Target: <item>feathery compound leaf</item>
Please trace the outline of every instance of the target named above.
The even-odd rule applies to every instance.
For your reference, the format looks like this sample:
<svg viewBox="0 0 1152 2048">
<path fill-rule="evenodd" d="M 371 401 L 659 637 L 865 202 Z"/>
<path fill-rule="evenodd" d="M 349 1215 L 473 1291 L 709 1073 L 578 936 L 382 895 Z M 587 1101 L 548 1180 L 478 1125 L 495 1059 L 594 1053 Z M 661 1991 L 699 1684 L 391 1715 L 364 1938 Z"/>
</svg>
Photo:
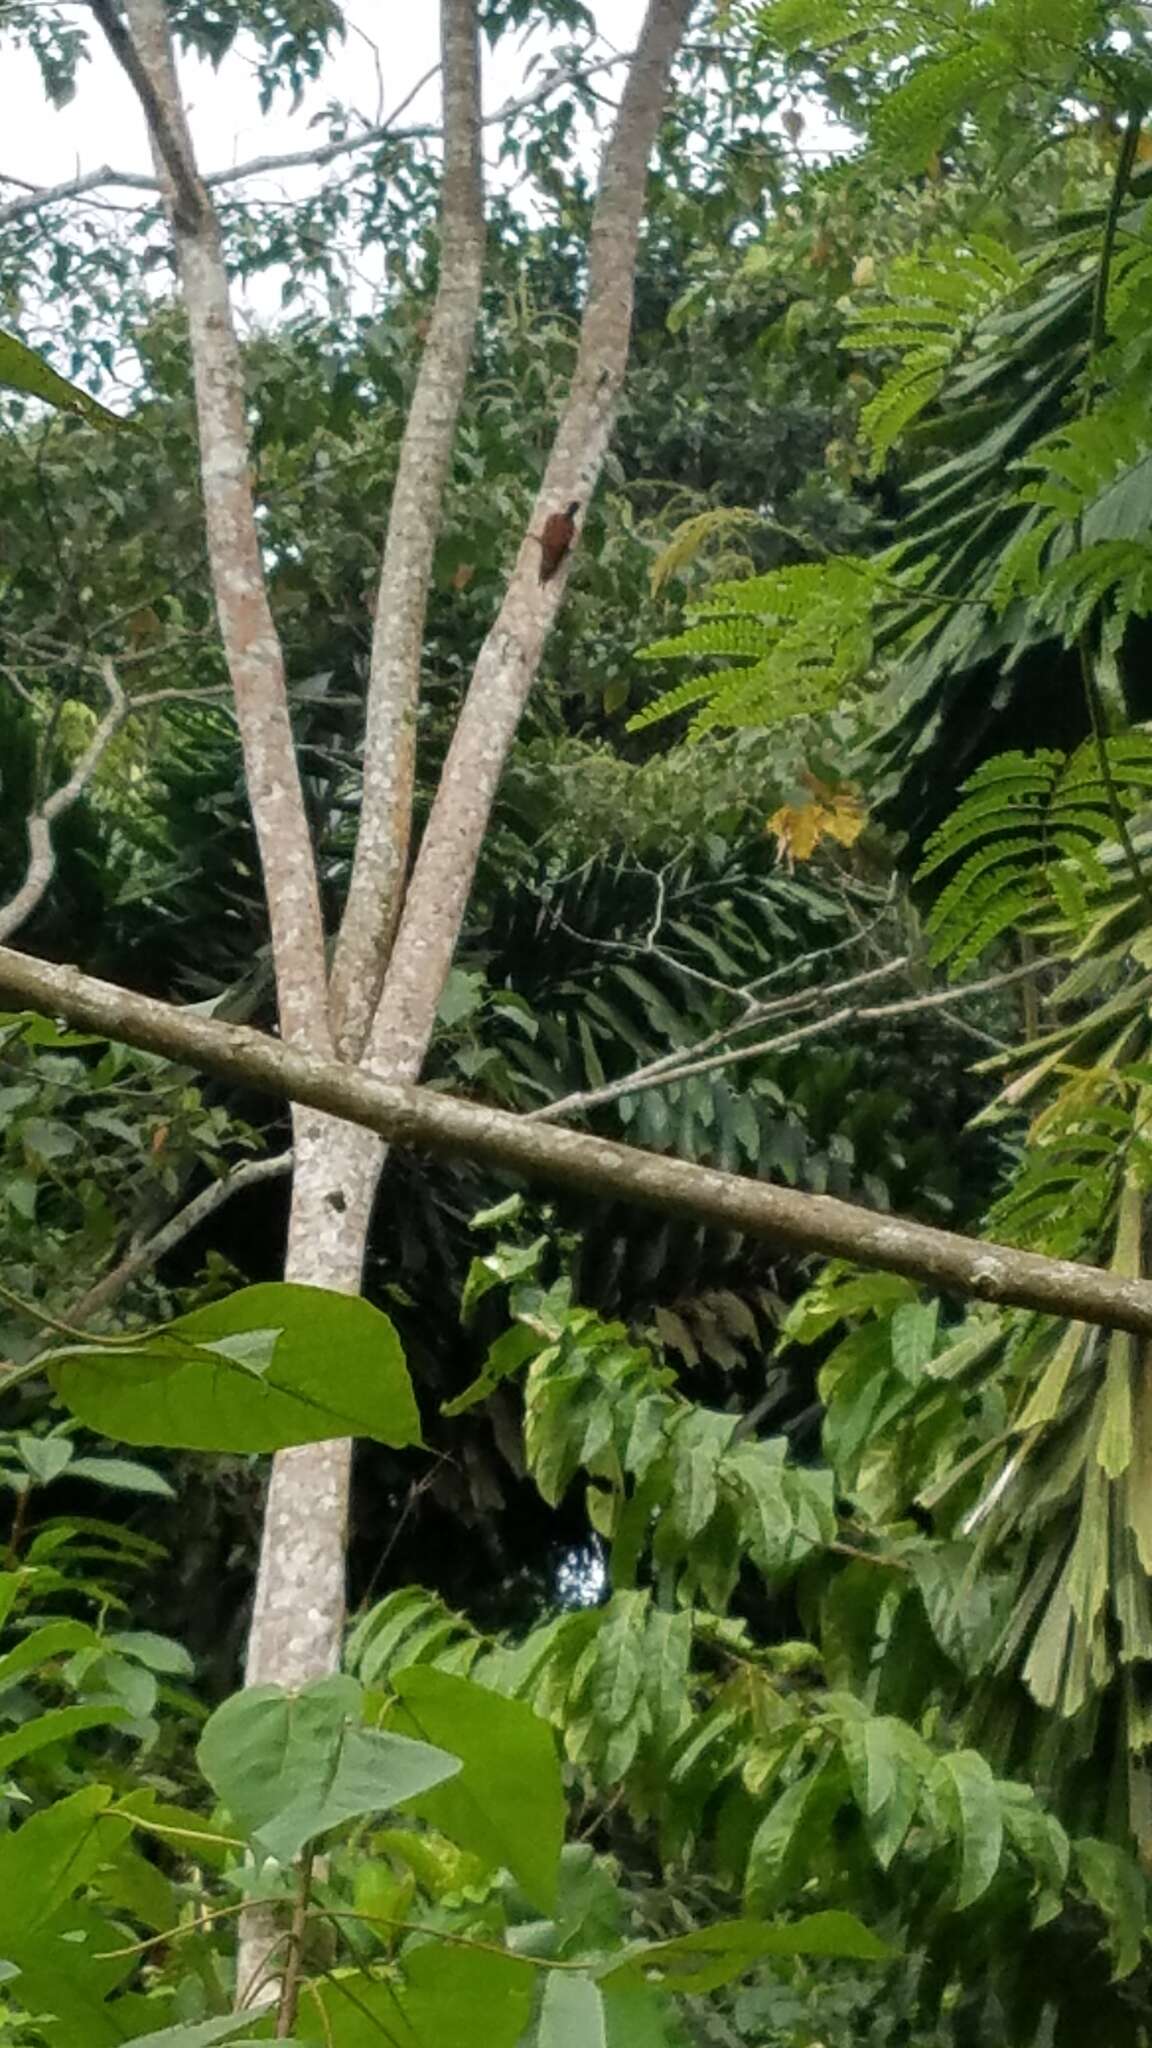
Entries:
<svg viewBox="0 0 1152 2048">
<path fill-rule="evenodd" d="M 1013 926 L 1027 929 L 1041 919 L 1067 922 L 1078 904 L 1083 905 L 1077 927 L 1086 921 L 1102 883 L 1095 849 L 1116 839 L 1110 800 L 1092 745 L 1086 744 L 1069 760 L 1057 752 L 1013 753 L 993 758 L 967 781 L 962 803 L 928 841 L 918 879 L 960 861 L 926 918 L 935 960 L 950 960 L 953 975 Z M 1141 804 L 1152 758 L 1152 738 L 1132 733 L 1107 744 L 1118 801 L 1129 814 Z"/>
<path fill-rule="evenodd" d="M 649 573 L 650 587 L 653 596 L 658 595 L 666 583 L 696 559 L 710 541 L 739 527 L 760 524 L 758 514 L 745 508 L 713 507 L 683 522 L 674 531 L 670 541 L 652 563 Z"/>
<path fill-rule="evenodd" d="M 873 617 L 879 602 L 914 587 L 913 579 L 900 574 L 895 550 L 871 562 L 848 556 L 786 567 L 760 576 L 717 584 L 705 605 L 695 607 L 688 630 L 639 650 L 642 660 L 747 654 L 746 668 L 729 668 L 676 686 L 634 716 L 628 730 L 639 730 L 699 703 L 702 707 L 691 728 L 691 738 L 715 728 L 766 725 L 811 715 L 837 702 L 867 677 L 873 660 Z"/>
</svg>

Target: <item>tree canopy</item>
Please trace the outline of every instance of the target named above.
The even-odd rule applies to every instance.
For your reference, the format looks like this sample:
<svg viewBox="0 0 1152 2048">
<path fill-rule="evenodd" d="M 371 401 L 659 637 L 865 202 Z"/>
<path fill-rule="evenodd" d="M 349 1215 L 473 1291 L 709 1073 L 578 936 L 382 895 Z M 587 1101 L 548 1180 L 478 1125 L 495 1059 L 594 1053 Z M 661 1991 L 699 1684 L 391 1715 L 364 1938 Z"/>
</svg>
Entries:
<svg viewBox="0 0 1152 2048">
<path fill-rule="evenodd" d="M 0 588 L 0 1478 L 10 1510 L 0 1589 L 0 2038 L 19 2048 L 207 2048 L 213 2042 L 518 2048 L 1138 2048 L 1152 2039 L 1152 1568 L 1148 1103 L 1152 1094 L 1152 709 L 1145 681 L 1152 602 L 1152 51 L 1144 8 L 1121 0 L 649 2 L 633 50 L 579 0 L 440 0 L 438 75 L 392 114 L 322 100 L 332 55 L 364 26 L 329 0 L 90 0 L 81 14 L 14 3 L 0 26 L 58 108 L 91 90 L 96 52 L 128 81 L 153 168 L 134 171 L 116 140 L 54 187 L 0 174 Z M 254 117 L 302 106 L 298 150 L 201 162 L 188 120 L 194 61 L 249 77 Z M 543 520 L 574 504 L 574 543 L 553 578 L 540 576 Z M 523 75 L 506 105 L 480 91 L 490 53 Z"/>
</svg>

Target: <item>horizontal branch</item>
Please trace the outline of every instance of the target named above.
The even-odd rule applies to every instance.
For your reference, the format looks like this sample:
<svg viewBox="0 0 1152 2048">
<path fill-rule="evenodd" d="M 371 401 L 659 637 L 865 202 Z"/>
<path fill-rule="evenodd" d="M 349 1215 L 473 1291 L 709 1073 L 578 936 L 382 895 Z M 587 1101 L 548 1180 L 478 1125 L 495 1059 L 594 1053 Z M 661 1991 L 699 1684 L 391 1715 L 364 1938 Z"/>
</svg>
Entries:
<svg viewBox="0 0 1152 2048">
<path fill-rule="evenodd" d="M 900 1273 L 932 1288 L 1142 1334 L 1152 1334 L 1152 1283 L 887 1216 L 828 1196 L 810 1195 L 540 1123 L 413 1085 L 391 1083 L 251 1030 L 135 994 L 66 967 L 48 964 L 0 947 L 0 990 L 11 1002 L 272 1095 L 290 1099 L 365 1128 L 406 1149 L 467 1158 L 535 1180 L 551 1181 L 613 1200 L 630 1200 L 707 1225 Z"/>
<path fill-rule="evenodd" d="M 388 119 L 357 134 L 311 148 L 261 156 L 204 174 L 200 181 L 205 188 L 217 189 L 252 178 L 305 168 L 323 168 L 342 157 L 389 142 L 435 141 L 443 138 L 440 126 L 420 124 L 398 129 L 393 123 L 412 95 Z M 0 226 L 67 199 L 81 197 L 110 186 L 159 195 L 159 179 L 144 173 L 121 171 L 106 164 L 55 185 L 28 189 L 20 197 L 0 205 Z M 548 74 L 533 90 L 510 100 L 482 120 L 481 127 L 503 124 L 562 90 L 569 89 L 604 71 L 630 63 L 632 52 L 613 53 L 586 65 L 562 67 Z M 0 173 L 0 185 L 23 182 Z M 424 85 L 434 73 L 429 73 L 419 84 Z"/>
</svg>

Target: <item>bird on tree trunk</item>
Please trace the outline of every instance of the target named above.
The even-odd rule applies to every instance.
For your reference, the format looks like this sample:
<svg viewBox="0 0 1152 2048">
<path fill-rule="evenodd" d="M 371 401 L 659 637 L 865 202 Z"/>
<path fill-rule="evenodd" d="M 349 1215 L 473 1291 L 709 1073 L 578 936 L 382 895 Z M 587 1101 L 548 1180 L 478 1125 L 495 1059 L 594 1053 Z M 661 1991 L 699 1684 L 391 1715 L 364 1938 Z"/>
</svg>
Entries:
<svg viewBox="0 0 1152 2048">
<path fill-rule="evenodd" d="M 575 516 L 580 506 L 580 501 L 571 501 L 565 511 L 551 513 L 546 520 L 540 540 L 541 554 L 539 580 L 542 585 L 553 577 L 568 553 L 575 534 Z"/>
</svg>

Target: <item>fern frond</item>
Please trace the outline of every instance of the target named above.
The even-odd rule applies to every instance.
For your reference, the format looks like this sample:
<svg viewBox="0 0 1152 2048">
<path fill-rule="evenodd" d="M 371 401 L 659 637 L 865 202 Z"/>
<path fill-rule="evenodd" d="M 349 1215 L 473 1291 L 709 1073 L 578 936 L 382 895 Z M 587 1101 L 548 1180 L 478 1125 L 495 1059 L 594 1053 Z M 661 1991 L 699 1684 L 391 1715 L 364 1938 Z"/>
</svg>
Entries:
<svg viewBox="0 0 1152 2048">
<path fill-rule="evenodd" d="M 871 467 L 874 475 L 880 470 L 893 446 L 905 429 L 939 396 L 953 352 L 949 346 L 941 345 L 931 348 L 919 347 L 867 403 L 860 416 L 860 430 L 872 447 Z"/>
<path fill-rule="evenodd" d="M 685 655 L 759 655 L 763 649 L 763 628 L 754 621 L 728 617 L 722 619 L 701 619 L 692 624 L 685 632 L 654 642 L 639 650 L 637 658 L 647 660 L 674 658 Z"/>
<path fill-rule="evenodd" d="M 1070 759 L 1051 750 L 1031 756 L 1016 752 L 986 762 L 966 783 L 962 803 L 927 842 L 918 880 L 949 866 L 955 869 L 926 917 L 935 961 L 949 960 L 954 975 L 1012 927 L 1035 930 L 1043 923 L 1078 935 L 1099 912 L 1111 886 L 1098 854 L 1116 840 L 1113 794 L 1127 815 L 1138 809 L 1152 769 L 1152 739 L 1145 733 L 1129 733 L 1107 745 L 1113 788 L 1102 777 L 1094 741 L 1083 744 Z"/>
<path fill-rule="evenodd" d="M 716 690 L 725 688 L 732 680 L 748 678 L 765 664 L 758 664 L 744 669 L 723 671 L 690 678 L 664 693 L 652 703 L 634 715 L 628 722 L 628 731 L 638 731 L 669 718 L 715 694 Z"/>
<path fill-rule="evenodd" d="M 760 524 L 757 513 L 743 508 L 713 507 L 691 517 L 676 527 L 669 541 L 652 563 L 649 573 L 650 589 L 653 596 L 658 595 L 668 581 L 694 561 L 711 540 L 740 526 Z"/>
</svg>

